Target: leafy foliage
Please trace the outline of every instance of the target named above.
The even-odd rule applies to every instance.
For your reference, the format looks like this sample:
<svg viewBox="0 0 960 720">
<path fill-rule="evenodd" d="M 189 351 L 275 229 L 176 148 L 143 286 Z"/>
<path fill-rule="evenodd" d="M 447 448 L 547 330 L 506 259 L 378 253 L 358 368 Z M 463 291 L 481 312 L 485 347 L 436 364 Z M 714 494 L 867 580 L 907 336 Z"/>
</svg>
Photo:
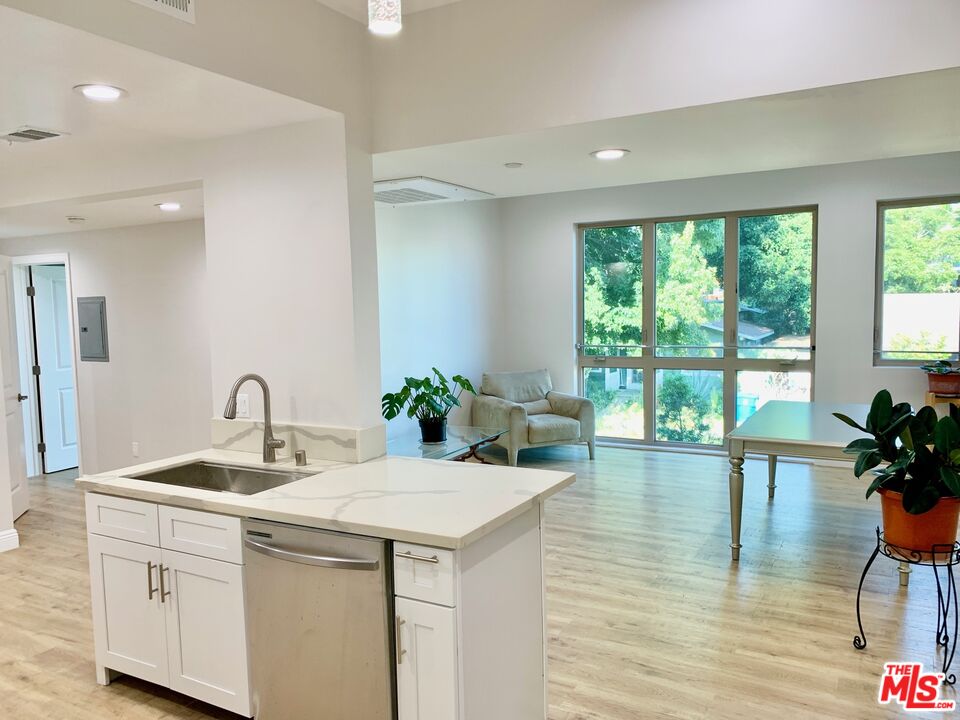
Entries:
<svg viewBox="0 0 960 720">
<path fill-rule="evenodd" d="M 960 497 L 960 410 L 951 405 L 949 416 L 939 418 L 934 408 L 926 406 L 914 413 L 909 403 L 894 404 L 888 390 L 881 390 L 874 399 L 864 425 L 841 413 L 833 413 L 839 420 L 871 437 L 853 440 L 844 451 L 856 455 L 855 476 L 860 477 L 880 466 L 866 492 L 866 498 L 881 488 L 902 492 L 904 509 L 913 515 L 929 511 L 942 497 Z"/>
<path fill-rule="evenodd" d="M 889 208 L 884 211 L 884 292 L 889 294 L 910 293 L 951 293 L 960 292 L 958 285 L 958 268 L 960 264 L 960 203 L 901 208 Z"/>
<path fill-rule="evenodd" d="M 397 393 L 385 393 L 382 398 L 382 414 L 385 419 L 391 420 L 399 415 L 406 406 L 407 417 L 422 420 L 433 418 L 446 418 L 454 407 L 461 406 L 460 398 L 464 390 L 476 395 L 476 390 L 468 379 L 461 375 L 451 376 L 452 384 L 436 367 L 432 368 L 433 376 L 420 379 L 409 377 L 405 378 L 405 384 Z"/>
<path fill-rule="evenodd" d="M 705 419 L 711 409 L 709 401 L 680 373 L 666 373 L 658 393 L 658 409 L 657 413 L 658 431 L 661 439 L 674 442 L 698 443 L 703 442 L 710 429 Z"/>
</svg>

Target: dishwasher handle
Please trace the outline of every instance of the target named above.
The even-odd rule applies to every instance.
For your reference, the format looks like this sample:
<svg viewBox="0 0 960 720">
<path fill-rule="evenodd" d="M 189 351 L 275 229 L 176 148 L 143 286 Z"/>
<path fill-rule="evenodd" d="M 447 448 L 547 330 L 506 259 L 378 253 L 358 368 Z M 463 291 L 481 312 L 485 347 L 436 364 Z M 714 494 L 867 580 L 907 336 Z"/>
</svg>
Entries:
<svg viewBox="0 0 960 720">
<path fill-rule="evenodd" d="M 256 541 L 246 537 L 244 543 L 245 547 L 255 552 L 277 559 L 313 566 L 338 569 L 353 570 L 378 570 L 380 563 L 379 559 L 367 559 L 305 554 L 289 550 L 269 544 Z"/>
</svg>

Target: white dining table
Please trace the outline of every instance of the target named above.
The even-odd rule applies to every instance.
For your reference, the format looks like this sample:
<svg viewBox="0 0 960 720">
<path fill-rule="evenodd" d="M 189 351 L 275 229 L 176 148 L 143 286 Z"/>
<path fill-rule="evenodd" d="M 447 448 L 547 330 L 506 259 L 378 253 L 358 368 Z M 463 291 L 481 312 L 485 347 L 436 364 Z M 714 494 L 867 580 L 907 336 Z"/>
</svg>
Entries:
<svg viewBox="0 0 960 720">
<path fill-rule="evenodd" d="M 837 412 L 847 415 L 862 424 L 869 410 L 868 404 L 842 404 L 823 402 L 769 401 L 737 428 L 728 434 L 730 471 L 729 486 L 732 560 L 739 561 L 741 546 L 741 529 L 744 477 L 743 467 L 746 453 L 768 455 L 768 499 L 772 501 L 775 495 L 777 460 L 779 456 L 826 460 L 855 460 L 854 456 L 844 454 L 843 449 L 853 440 L 866 435 L 848 426 L 832 415 Z"/>
</svg>

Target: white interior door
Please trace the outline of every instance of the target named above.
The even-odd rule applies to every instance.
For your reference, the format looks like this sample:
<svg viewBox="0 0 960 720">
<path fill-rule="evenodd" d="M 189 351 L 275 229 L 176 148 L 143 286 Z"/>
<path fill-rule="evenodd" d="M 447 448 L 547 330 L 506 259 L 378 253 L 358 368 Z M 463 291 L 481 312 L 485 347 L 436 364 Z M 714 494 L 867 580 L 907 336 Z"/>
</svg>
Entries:
<svg viewBox="0 0 960 720">
<path fill-rule="evenodd" d="M 20 404 L 20 389 L 14 299 L 14 284 L 10 257 L 0 256 L 0 384 L 2 388 L 2 406 L 4 421 L 0 434 L 0 472 L 7 475 L 12 498 L 13 518 L 17 518 L 29 508 L 29 495 L 27 481 L 22 412 Z M 0 489 L 6 483 L 0 482 Z"/>
<path fill-rule="evenodd" d="M 78 457 L 74 381 L 68 295 L 65 267 L 61 265 L 37 265 L 32 267 L 32 276 L 35 293 L 34 299 L 35 329 L 38 362 L 40 367 L 40 405 L 44 447 L 44 469 L 47 474 L 78 466 Z"/>
</svg>

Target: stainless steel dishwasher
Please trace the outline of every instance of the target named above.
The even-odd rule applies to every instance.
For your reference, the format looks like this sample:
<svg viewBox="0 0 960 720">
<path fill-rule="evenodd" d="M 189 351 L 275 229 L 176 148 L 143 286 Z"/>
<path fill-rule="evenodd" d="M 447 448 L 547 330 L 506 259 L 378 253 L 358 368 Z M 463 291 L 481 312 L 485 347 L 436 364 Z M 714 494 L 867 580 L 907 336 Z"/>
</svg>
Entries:
<svg viewBox="0 0 960 720">
<path fill-rule="evenodd" d="M 249 520 L 243 522 L 248 636 L 250 645 L 251 681 L 257 720 L 392 720 L 396 717 L 392 636 L 392 592 L 386 541 L 288 525 Z"/>
</svg>

